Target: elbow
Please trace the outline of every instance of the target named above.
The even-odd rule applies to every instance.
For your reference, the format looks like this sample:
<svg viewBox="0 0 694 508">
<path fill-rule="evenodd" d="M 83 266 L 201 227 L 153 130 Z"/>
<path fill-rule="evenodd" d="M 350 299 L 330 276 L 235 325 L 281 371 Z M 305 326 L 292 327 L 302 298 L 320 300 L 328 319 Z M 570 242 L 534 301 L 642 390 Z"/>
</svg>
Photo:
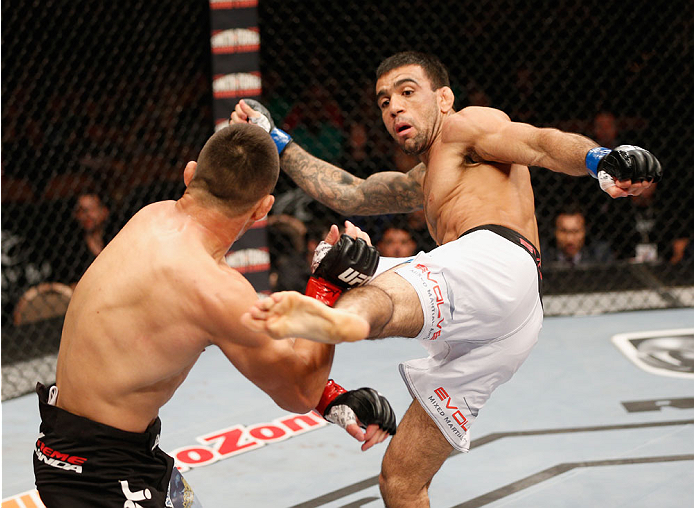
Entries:
<svg viewBox="0 0 694 508">
<path fill-rule="evenodd" d="M 298 400 L 288 401 L 285 403 L 281 403 L 277 401 L 279 407 L 286 411 L 299 414 L 303 414 L 307 413 L 316 407 L 317 403 L 313 405 L 309 403 L 307 398 L 302 400 Z"/>
<path fill-rule="evenodd" d="M 337 213 L 337 214 L 345 216 L 357 215 L 353 207 L 349 206 L 349 203 L 340 201 L 332 201 L 328 200 L 318 199 L 321 204 Z"/>
<path fill-rule="evenodd" d="M 306 414 L 312 410 L 317 406 L 304 403 L 298 403 L 294 402 L 296 403 L 279 406 L 284 410 L 292 413 L 301 414 Z"/>
<path fill-rule="evenodd" d="M 286 411 L 300 414 L 304 414 L 314 409 L 319 404 L 321 393 L 316 393 L 305 390 L 298 389 L 289 394 L 285 394 L 282 396 L 273 398 L 279 407 Z"/>
</svg>

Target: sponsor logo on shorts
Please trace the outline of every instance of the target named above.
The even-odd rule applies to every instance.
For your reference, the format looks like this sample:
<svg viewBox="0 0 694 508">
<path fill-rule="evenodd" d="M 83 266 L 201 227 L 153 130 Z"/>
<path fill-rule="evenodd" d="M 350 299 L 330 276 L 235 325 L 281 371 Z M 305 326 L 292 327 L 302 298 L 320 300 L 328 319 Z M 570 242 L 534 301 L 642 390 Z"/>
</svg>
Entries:
<svg viewBox="0 0 694 508">
<path fill-rule="evenodd" d="M 315 412 L 310 412 L 304 415 L 290 414 L 267 423 L 261 423 L 247 426 L 238 425 L 218 430 L 196 438 L 200 444 L 179 448 L 169 453 L 175 458 L 175 467 L 181 472 L 206 465 L 277 442 L 314 430 L 327 426 L 328 422 Z M 54 467 L 82 472 L 81 464 L 87 462 L 87 458 L 62 454 L 48 447 L 39 439 L 36 445 L 36 453 L 39 459 Z M 44 507 L 35 489 L 2 500 L 3 504 L 22 501 L 28 506 Z M 127 505 L 135 508 L 137 504 Z M 134 502 L 134 499 L 126 502 Z"/>
<path fill-rule="evenodd" d="M 434 395 L 429 396 L 429 401 L 432 405 L 434 409 L 443 419 L 443 421 L 455 435 L 462 438 L 467 431 L 469 423 L 467 419 L 462 413 L 457 405 L 452 402 L 452 399 L 442 386 L 434 390 Z"/>
<path fill-rule="evenodd" d="M 82 466 L 88 459 L 84 457 L 77 456 L 64 453 L 46 446 L 44 442 L 40 439 L 37 439 L 35 453 L 38 460 L 50 466 L 67 471 L 73 471 L 79 474 L 82 474 Z"/>
<path fill-rule="evenodd" d="M 425 277 L 431 284 L 427 284 L 427 291 L 429 295 L 430 305 L 429 311 L 431 315 L 431 320 L 435 328 L 428 340 L 434 341 L 440 337 L 442 332 L 442 325 L 445 319 L 442 312 L 442 307 L 445 303 L 441 287 L 437 279 L 433 277 L 428 267 L 422 264 L 416 264 L 415 268 L 421 271 L 423 277 Z"/>
</svg>

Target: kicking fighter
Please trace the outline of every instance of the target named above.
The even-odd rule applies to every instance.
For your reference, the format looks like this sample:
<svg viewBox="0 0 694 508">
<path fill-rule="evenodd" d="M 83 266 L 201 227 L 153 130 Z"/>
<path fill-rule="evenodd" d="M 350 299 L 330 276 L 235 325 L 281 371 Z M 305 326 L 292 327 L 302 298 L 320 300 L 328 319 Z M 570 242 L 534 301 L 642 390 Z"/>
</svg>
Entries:
<svg viewBox="0 0 694 508">
<path fill-rule="evenodd" d="M 453 449 L 468 451 L 470 426 L 495 388 L 510 379 L 536 343 L 542 324 L 540 253 L 529 166 L 538 166 L 575 176 L 591 174 L 611 197 L 636 195 L 662 177 L 660 162 L 645 149 L 628 145 L 609 150 L 580 135 L 514 122 L 500 110 L 471 106 L 456 112 L 447 70 L 436 57 L 408 51 L 386 58 L 377 69 L 376 96 L 385 127 L 403 151 L 418 156 L 421 162 L 407 173 L 379 172 L 363 180 L 308 154 L 272 124 L 268 112 L 258 105 L 240 101 L 231 117 L 231 123 L 253 121 L 270 131 L 281 155 L 281 166 L 311 197 L 345 215 L 411 212 L 423 206 L 430 232 L 439 247 L 374 278 L 372 282 L 341 297 L 332 310 L 296 293 L 281 293 L 256 304 L 243 319 L 249 328 L 278 337 L 293 335 L 331 343 L 396 336 L 420 339 L 430 356 L 400 364 L 400 373 L 414 398 L 385 454 L 380 477 L 381 492 L 387 507 L 429 507 L 428 490 L 431 480 Z"/>
<path fill-rule="evenodd" d="M 304 340 L 276 341 L 262 333 L 248 331 L 239 324 L 240 317 L 257 297 L 252 285 L 239 273 L 226 265 L 225 256 L 233 242 L 255 222 L 266 215 L 275 200 L 271 194 L 279 174 L 279 159 L 270 135 L 254 125 L 234 125 L 216 132 L 203 147 L 197 163 L 189 162 L 184 171 L 185 193 L 179 200 L 158 202 L 142 208 L 104 249 L 77 284 L 66 314 L 58 358 L 56 385 L 37 387 L 42 422 L 33 460 L 37 489 L 47 508 L 201 506 L 173 464 L 173 459 L 159 448 L 159 409 L 171 398 L 207 346 L 216 345 L 240 372 L 288 411 L 303 413 L 315 408 L 329 420 L 344 426 L 367 449 L 395 432 L 395 417 L 386 399 L 370 388 L 347 391 L 328 379 L 335 347 Z M 317 264 L 313 294 L 321 294 L 323 282 L 338 291 L 367 280 L 375 269 L 379 257 L 365 233 L 349 223 L 341 239 L 335 225 L 327 238 L 327 254 Z M 336 276 L 348 269 L 359 275 L 345 284 Z"/>
</svg>

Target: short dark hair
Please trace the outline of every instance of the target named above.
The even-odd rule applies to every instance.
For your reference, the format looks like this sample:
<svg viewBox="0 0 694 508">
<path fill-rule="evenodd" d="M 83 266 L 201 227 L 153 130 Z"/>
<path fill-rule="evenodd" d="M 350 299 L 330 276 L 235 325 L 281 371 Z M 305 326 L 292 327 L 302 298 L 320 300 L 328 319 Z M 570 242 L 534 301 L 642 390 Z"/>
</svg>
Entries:
<svg viewBox="0 0 694 508">
<path fill-rule="evenodd" d="M 214 198 L 227 208 L 233 210 L 243 210 L 247 209 L 274 189 L 279 175 L 279 158 L 277 150 L 269 134 L 261 128 L 252 124 L 234 124 L 218 131 L 207 141 L 199 155 L 195 175 L 187 188 L 201 190 Z"/>
<path fill-rule="evenodd" d="M 107 208 L 111 208 L 110 203 L 110 195 L 104 190 L 102 185 L 93 184 L 90 184 L 79 190 L 74 199 L 76 203 L 81 197 L 86 196 L 93 196 L 97 198 L 102 206 L 104 206 Z"/>
<path fill-rule="evenodd" d="M 376 78 L 377 80 L 383 75 L 395 69 L 408 65 L 417 65 L 423 68 L 432 85 L 432 89 L 436 90 L 444 86 L 450 86 L 449 75 L 447 69 L 443 64 L 436 56 L 425 53 L 413 51 L 406 51 L 397 53 L 387 58 L 381 62 L 376 71 Z"/>
<path fill-rule="evenodd" d="M 562 204 L 559 210 L 555 219 L 560 215 L 582 215 L 585 219 L 586 216 L 583 205 L 578 201 L 573 200 Z"/>
<path fill-rule="evenodd" d="M 387 218 L 385 222 L 381 224 L 379 230 L 375 232 L 372 239 L 374 243 L 378 243 L 382 241 L 386 233 L 390 230 L 401 230 L 407 232 L 414 241 L 414 234 L 412 229 L 407 222 L 408 216 L 404 214 L 399 214 L 397 215 L 393 215 Z"/>
</svg>

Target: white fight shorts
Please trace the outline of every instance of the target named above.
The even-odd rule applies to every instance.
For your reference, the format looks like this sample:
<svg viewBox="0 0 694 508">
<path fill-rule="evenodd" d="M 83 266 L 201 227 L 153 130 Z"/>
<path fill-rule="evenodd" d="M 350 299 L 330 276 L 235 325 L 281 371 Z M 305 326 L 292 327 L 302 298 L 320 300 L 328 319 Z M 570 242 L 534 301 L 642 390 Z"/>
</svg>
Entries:
<svg viewBox="0 0 694 508">
<path fill-rule="evenodd" d="M 488 225 L 469 231 L 457 240 L 439 247 L 428 253 L 421 252 L 395 271 L 412 285 L 418 293 L 424 315 L 424 325 L 417 338 L 429 353 L 429 357 L 400 363 L 400 372 L 411 393 L 428 413 L 454 448 L 464 452 L 469 450 L 469 430 L 479 411 L 497 387 L 510 379 L 527 357 L 537 340 L 542 326 L 543 314 L 540 292 L 539 254 L 529 241 L 513 231 L 500 226 Z"/>
</svg>

